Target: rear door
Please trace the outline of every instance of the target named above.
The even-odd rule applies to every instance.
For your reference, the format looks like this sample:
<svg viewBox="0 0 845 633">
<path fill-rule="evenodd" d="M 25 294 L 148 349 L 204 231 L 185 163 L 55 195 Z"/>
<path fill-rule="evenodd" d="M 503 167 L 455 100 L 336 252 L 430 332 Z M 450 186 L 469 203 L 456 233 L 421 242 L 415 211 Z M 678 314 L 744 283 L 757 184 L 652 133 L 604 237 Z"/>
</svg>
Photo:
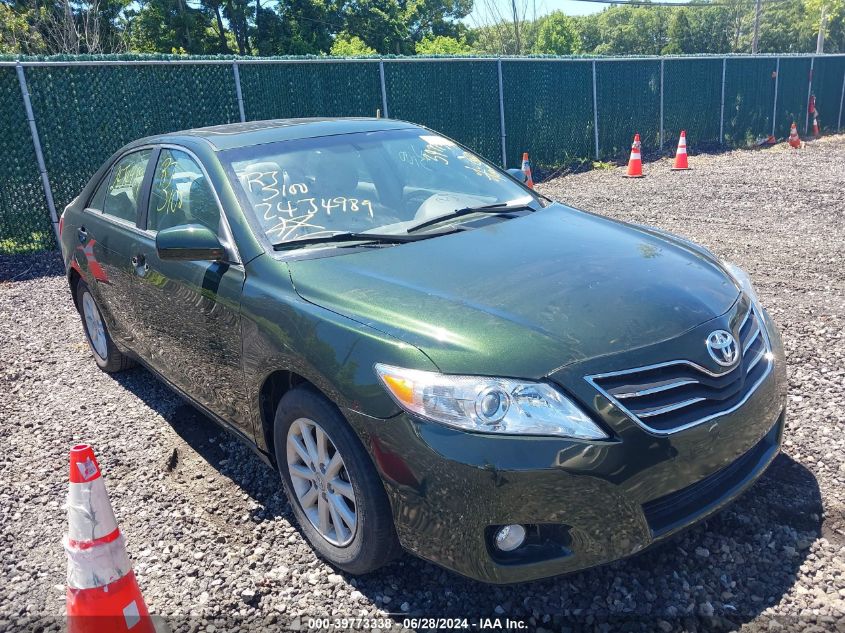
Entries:
<svg viewBox="0 0 845 633">
<path fill-rule="evenodd" d="M 81 216 L 77 231 L 77 260 L 87 272 L 86 279 L 105 319 L 111 335 L 118 345 L 137 351 L 136 338 L 138 323 L 132 307 L 132 298 L 136 286 L 132 255 L 136 251 L 141 232 L 138 227 L 139 211 L 146 203 L 148 179 L 151 175 L 152 148 L 144 148 L 126 153 L 117 160 L 99 185 Z"/>
<path fill-rule="evenodd" d="M 143 342 L 148 362 L 165 377 L 199 403 L 252 438 L 252 429 L 244 414 L 244 382 L 241 358 L 241 335 L 240 302 L 245 275 L 217 196 L 199 160 L 184 148 L 169 146 L 161 148 L 153 174 L 146 212 L 144 238 L 138 242 L 134 255 L 139 261 L 137 290 L 132 303 L 143 320 Z M 200 224 L 213 230 L 228 248 L 225 261 L 169 261 L 159 259 L 155 246 L 155 235 L 161 230 L 187 224 Z"/>
</svg>

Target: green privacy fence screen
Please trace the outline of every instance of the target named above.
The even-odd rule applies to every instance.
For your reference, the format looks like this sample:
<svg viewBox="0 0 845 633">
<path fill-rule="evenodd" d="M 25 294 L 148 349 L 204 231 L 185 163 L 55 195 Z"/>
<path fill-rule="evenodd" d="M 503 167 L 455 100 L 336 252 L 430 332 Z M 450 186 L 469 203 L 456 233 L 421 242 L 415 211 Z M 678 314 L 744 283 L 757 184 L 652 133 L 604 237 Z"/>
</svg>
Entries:
<svg viewBox="0 0 845 633">
<path fill-rule="evenodd" d="M 384 62 L 385 86 L 389 116 L 425 125 L 457 140 L 489 159 L 497 162 L 501 161 L 497 66 L 497 62 L 468 60 L 461 62 L 433 60 L 428 62 L 404 61 Z"/>
<path fill-rule="evenodd" d="M 592 63 L 537 60 L 531 63 L 502 60 L 502 68 L 507 160 L 508 166 L 518 166 L 523 151 L 529 150 L 535 163 L 549 165 L 566 164 L 594 154 L 594 116 L 592 86 Z"/>
<path fill-rule="evenodd" d="M 810 94 L 815 94 L 821 128 L 827 132 L 841 130 L 845 79 L 845 56 L 764 56 L 629 58 L 481 58 L 477 57 L 332 59 L 320 58 L 225 58 L 130 56 L 0 59 L 0 115 L 4 124 L 0 145 L 5 160 L 0 167 L 0 254 L 54 248 L 55 220 L 100 164 L 125 143 L 146 135 L 208 125 L 285 117 L 382 115 L 424 124 L 459 141 L 494 162 L 517 167 L 523 151 L 530 151 L 534 164 L 550 167 L 598 159 L 626 160 L 634 131 L 640 133 L 646 155 L 673 150 L 680 130 L 685 128 L 691 148 L 740 147 L 770 134 L 785 138 L 793 120 L 804 135 L 813 123 L 806 110 Z"/>
<path fill-rule="evenodd" d="M 688 145 L 695 147 L 708 147 L 720 144 L 722 59 L 708 58 L 690 58 L 665 62 L 663 71 L 664 77 L 664 146 L 674 148 L 677 144 L 681 128 L 686 131 Z"/>
<path fill-rule="evenodd" d="M 22 102 L 21 91 L 15 67 L 0 68 L 0 120 L 4 129 L 0 137 L 0 155 L 4 156 L 0 167 L 0 253 L 13 252 L 20 250 L 44 250 L 53 246 L 54 238 L 47 211 L 47 206 L 25 111 Z"/>
<path fill-rule="evenodd" d="M 843 112 L 845 88 L 845 55 L 835 57 L 818 57 L 814 59 L 812 92 L 815 94 L 819 121 L 822 131 L 827 132 L 834 132 L 840 129 L 845 122 L 845 116 Z"/>
<path fill-rule="evenodd" d="M 74 198 L 106 158 L 127 142 L 147 135 L 188 128 L 238 121 L 239 117 L 231 67 L 215 65 L 151 65 L 147 66 L 47 66 L 26 68 L 26 78 L 56 207 L 60 210 Z"/>
<path fill-rule="evenodd" d="M 349 63 L 291 63 L 287 64 L 239 64 L 239 73 L 243 96 L 246 120 L 324 116 L 328 117 L 353 116 L 375 116 L 376 110 L 382 106 L 379 72 L 378 64 L 369 63 L 355 64 Z M 228 68 L 229 75 L 228 83 L 232 85 L 232 69 Z"/>
</svg>

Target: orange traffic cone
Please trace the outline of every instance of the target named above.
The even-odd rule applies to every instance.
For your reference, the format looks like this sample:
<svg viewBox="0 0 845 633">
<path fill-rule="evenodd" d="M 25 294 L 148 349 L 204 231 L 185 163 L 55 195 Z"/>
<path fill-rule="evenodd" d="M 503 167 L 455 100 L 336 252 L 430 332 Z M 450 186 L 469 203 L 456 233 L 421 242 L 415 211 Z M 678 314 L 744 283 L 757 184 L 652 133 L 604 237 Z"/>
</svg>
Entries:
<svg viewBox="0 0 845 633">
<path fill-rule="evenodd" d="M 788 139 L 788 143 L 792 148 L 797 149 L 801 147 L 801 141 L 798 135 L 796 123 L 794 121 L 791 125 L 789 138 Z"/>
<path fill-rule="evenodd" d="M 642 168 L 640 135 L 636 132 L 632 145 L 627 171 L 624 177 L 631 178 L 639 178 L 643 177 Z"/>
<path fill-rule="evenodd" d="M 156 633 L 139 589 L 126 551 L 123 537 L 118 527 L 93 450 L 88 444 L 73 446 L 70 453 L 70 485 L 67 505 L 69 529 L 64 545 L 68 559 L 67 592 L 66 598 L 68 633 L 94 633 L 102 631 L 113 633 Z"/>
<path fill-rule="evenodd" d="M 525 174 L 526 178 L 525 185 L 532 189 L 534 188 L 534 186 L 528 152 L 523 153 L 521 169 L 524 174 Z"/>
<path fill-rule="evenodd" d="M 818 115 L 817 111 L 814 115 L 813 124 L 813 135 L 815 138 L 819 138 L 821 136 L 819 124 L 818 119 Z"/>
<path fill-rule="evenodd" d="M 674 165 L 671 170 L 689 170 L 688 160 L 685 131 L 683 129 L 680 134 Z"/>
</svg>

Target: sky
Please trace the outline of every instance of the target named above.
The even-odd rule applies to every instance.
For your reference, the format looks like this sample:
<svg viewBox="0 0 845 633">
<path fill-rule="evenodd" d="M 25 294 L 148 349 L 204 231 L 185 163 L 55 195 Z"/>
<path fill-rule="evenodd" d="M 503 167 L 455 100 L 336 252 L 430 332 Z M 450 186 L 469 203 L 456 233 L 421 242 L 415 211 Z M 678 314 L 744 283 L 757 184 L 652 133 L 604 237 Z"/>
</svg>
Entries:
<svg viewBox="0 0 845 633">
<path fill-rule="evenodd" d="M 610 5 L 601 3 L 572 0 L 517 0 L 517 6 L 521 13 L 525 10 L 525 19 L 532 19 L 534 15 L 534 5 L 536 1 L 536 13 L 537 17 L 559 10 L 568 15 L 583 15 L 599 12 Z M 498 12 L 510 19 L 512 12 L 510 0 L 475 0 L 473 11 L 464 21 L 467 25 L 472 26 L 489 23 L 493 21 L 491 14 L 488 8 L 491 4 L 496 6 Z"/>
<path fill-rule="evenodd" d="M 591 2 L 582 2 L 576 0 L 517 0 L 517 6 L 520 12 L 527 7 L 526 19 L 533 19 L 535 1 L 537 17 L 559 10 L 569 15 L 582 15 L 599 12 L 608 5 Z M 475 0 L 473 11 L 464 21 L 471 26 L 488 23 L 493 21 L 491 13 L 488 9 L 488 4 L 494 4 L 502 15 L 510 17 L 512 13 L 510 0 Z"/>
</svg>

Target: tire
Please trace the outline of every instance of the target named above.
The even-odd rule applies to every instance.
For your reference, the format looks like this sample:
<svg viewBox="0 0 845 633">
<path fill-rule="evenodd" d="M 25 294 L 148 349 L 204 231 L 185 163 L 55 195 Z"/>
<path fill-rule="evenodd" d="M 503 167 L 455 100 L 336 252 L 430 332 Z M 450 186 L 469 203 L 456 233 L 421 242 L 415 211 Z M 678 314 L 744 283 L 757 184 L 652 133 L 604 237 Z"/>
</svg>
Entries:
<svg viewBox="0 0 845 633">
<path fill-rule="evenodd" d="M 331 564 L 351 574 L 365 574 L 387 564 L 401 552 L 395 532 L 390 506 L 380 478 L 360 441 L 334 404 L 309 385 L 301 385 L 284 394 L 277 408 L 274 423 L 274 443 L 276 460 L 285 491 L 304 535 L 318 555 Z M 341 457 L 342 467 L 335 475 L 323 468 L 319 477 L 315 469 L 310 471 L 313 479 L 302 478 L 309 472 L 301 451 L 303 447 L 309 456 L 303 430 L 307 430 L 315 449 L 318 444 L 317 425 L 327 436 L 327 450 L 324 455 L 332 466 L 333 447 Z M 335 511 L 327 510 L 329 525 L 328 536 L 318 527 L 319 503 Z M 338 500 L 355 515 L 355 527 L 352 531 L 341 516 Z M 288 444 L 289 433 L 300 440 L 300 452 Z M 355 502 L 338 492 L 341 488 L 347 495 L 351 489 Z M 301 475 L 294 477 L 291 473 L 291 463 Z M 308 513 L 303 505 L 303 497 L 309 506 Z M 342 526 L 339 530 L 334 527 L 335 520 Z M 316 498 L 312 505 L 308 502 Z"/>
<path fill-rule="evenodd" d="M 88 285 L 81 278 L 77 284 L 76 293 L 77 305 L 89 347 L 99 368 L 108 373 L 115 373 L 129 368 L 135 365 L 134 361 L 117 349 L 112 340 Z M 91 332 L 88 328 L 94 328 L 95 332 Z"/>
</svg>

